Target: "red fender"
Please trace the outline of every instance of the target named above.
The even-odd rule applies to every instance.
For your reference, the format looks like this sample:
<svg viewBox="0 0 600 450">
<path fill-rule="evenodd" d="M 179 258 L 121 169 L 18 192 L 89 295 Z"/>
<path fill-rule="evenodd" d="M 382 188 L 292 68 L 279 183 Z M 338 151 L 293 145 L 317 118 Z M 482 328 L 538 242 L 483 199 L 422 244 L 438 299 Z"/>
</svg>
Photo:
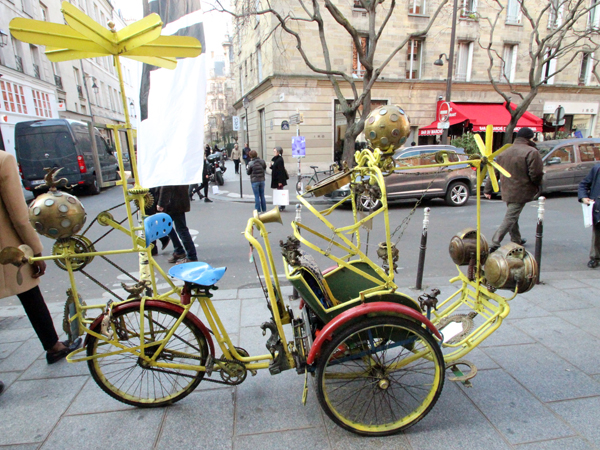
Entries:
<svg viewBox="0 0 600 450">
<path fill-rule="evenodd" d="M 341 326 L 349 321 L 368 314 L 375 313 L 392 313 L 407 316 L 427 326 L 430 331 L 441 340 L 443 339 L 441 335 L 434 325 L 425 316 L 414 309 L 404 305 L 390 302 L 375 302 L 371 303 L 367 303 L 357 306 L 345 311 L 337 316 L 325 325 L 313 343 L 310 350 L 307 361 L 309 365 L 313 364 L 319 355 L 322 346 L 326 341 L 330 341 L 334 332 Z"/>
<path fill-rule="evenodd" d="M 213 341 L 209 331 L 200 319 L 191 313 L 188 313 L 187 317 L 200 329 L 207 341 L 210 349 L 210 353 L 213 357 L 215 353 Z M 169 310 L 179 315 L 183 314 L 183 307 L 172 303 L 159 300 L 146 300 L 145 305 L 148 306 L 159 306 Z M 137 301 L 128 302 L 117 305 L 113 308 L 113 313 L 119 312 L 126 309 L 135 309 L 139 310 L 142 301 L 137 300 Z M 104 316 L 104 314 L 100 314 L 94 321 L 90 327 L 91 330 L 95 331 L 99 327 Z M 83 347 L 86 347 L 88 343 L 90 335 L 88 334 L 85 338 Z"/>
</svg>

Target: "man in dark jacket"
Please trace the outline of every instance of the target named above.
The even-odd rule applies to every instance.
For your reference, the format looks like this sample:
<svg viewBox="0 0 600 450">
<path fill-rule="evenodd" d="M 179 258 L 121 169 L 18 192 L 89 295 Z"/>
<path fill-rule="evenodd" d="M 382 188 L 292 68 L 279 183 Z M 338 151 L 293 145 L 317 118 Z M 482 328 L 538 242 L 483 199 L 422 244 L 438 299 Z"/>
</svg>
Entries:
<svg viewBox="0 0 600 450">
<path fill-rule="evenodd" d="M 596 268 L 600 263 L 600 164 L 596 164 L 591 170 L 585 178 L 580 183 L 578 187 L 578 197 L 579 201 L 585 204 L 593 204 L 593 210 L 592 243 L 590 253 L 590 259 L 587 265 L 590 268 Z"/>
<path fill-rule="evenodd" d="M 534 134 L 532 130 L 527 127 L 520 129 L 512 146 L 499 155 L 495 160 L 510 173 L 511 178 L 500 175 L 502 200 L 507 203 L 507 210 L 503 221 L 493 237 L 490 252 L 498 249 L 505 235 L 509 232 L 511 241 L 524 246 L 526 240 L 521 238 L 518 222 L 520 214 L 526 203 L 535 199 L 539 194 L 543 176 L 543 165 L 541 156 L 532 140 Z M 491 198 L 492 186 L 491 181 L 488 177 L 485 185 L 484 194 L 487 199 Z"/>
<path fill-rule="evenodd" d="M 250 158 L 249 154 L 251 150 L 250 149 L 248 143 L 245 143 L 244 147 L 242 151 L 242 157 L 245 164 L 247 166 L 250 160 Z"/>
<path fill-rule="evenodd" d="M 168 263 L 175 263 L 197 261 L 197 255 L 194 243 L 189 232 L 186 222 L 185 213 L 190 212 L 190 199 L 188 195 L 188 185 L 180 186 L 161 186 L 157 204 L 157 210 L 169 214 L 173 221 L 173 228 L 169 235 L 174 247 L 174 251 L 172 257 L 168 259 Z"/>
</svg>

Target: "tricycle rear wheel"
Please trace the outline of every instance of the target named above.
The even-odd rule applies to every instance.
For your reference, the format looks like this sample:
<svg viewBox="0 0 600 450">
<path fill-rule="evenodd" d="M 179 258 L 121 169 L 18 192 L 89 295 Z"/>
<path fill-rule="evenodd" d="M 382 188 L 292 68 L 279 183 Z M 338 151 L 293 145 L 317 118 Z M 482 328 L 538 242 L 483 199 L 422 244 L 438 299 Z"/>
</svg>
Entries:
<svg viewBox="0 0 600 450">
<path fill-rule="evenodd" d="M 317 397 L 324 411 L 339 426 L 357 434 L 373 436 L 391 435 L 409 427 L 425 417 L 435 404 L 443 388 L 445 367 L 442 353 L 437 342 L 421 325 L 410 320 L 393 316 L 378 316 L 364 319 L 344 330 L 324 346 L 317 365 Z"/>
</svg>

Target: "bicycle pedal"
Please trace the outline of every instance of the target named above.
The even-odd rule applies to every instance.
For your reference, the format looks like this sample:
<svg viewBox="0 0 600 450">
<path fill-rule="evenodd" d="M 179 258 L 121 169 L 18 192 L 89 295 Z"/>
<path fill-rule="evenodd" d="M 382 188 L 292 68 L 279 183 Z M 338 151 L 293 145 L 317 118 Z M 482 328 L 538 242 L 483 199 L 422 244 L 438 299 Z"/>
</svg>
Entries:
<svg viewBox="0 0 600 450">
<path fill-rule="evenodd" d="M 205 365 L 205 372 L 208 377 L 210 377 L 214 369 L 214 364 L 215 362 L 213 357 L 211 356 L 213 355 L 209 355 L 207 359 L 207 361 Z"/>
</svg>

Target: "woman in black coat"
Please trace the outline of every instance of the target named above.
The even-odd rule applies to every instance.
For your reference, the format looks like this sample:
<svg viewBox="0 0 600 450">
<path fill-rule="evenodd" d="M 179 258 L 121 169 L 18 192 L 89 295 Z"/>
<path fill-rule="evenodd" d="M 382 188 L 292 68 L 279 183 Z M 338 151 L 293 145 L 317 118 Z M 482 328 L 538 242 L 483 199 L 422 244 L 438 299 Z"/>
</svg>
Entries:
<svg viewBox="0 0 600 450">
<path fill-rule="evenodd" d="M 287 184 L 288 175 L 284 165 L 284 161 L 282 155 L 284 150 L 280 147 L 275 147 L 273 151 L 275 156 L 271 159 L 270 167 L 272 171 L 272 175 L 271 188 L 273 189 L 282 190 Z M 280 206 L 279 210 L 284 210 L 286 206 Z"/>
</svg>

